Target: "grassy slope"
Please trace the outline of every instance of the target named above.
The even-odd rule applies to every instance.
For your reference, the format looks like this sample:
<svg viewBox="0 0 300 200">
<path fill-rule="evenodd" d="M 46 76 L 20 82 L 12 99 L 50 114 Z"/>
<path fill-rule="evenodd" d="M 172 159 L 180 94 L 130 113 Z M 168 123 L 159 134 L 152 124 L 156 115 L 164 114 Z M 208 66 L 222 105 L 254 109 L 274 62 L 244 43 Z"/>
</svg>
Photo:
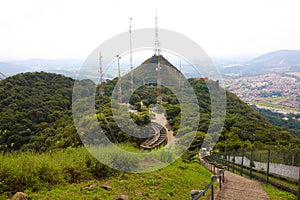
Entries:
<svg viewBox="0 0 300 200">
<path fill-rule="evenodd" d="M 263 187 L 265 191 L 266 191 L 268 195 L 271 199 L 272 200 L 292 200 L 296 199 L 296 196 L 290 193 L 282 191 L 271 186 L 268 186 L 264 184 Z"/>
<path fill-rule="evenodd" d="M 111 199 L 116 198 L 123 193 L 134 199 L 188 199 L 191 189 L 202 189 L 210 180 L 210 173 L 202 166 L 198 162 L 194 163 L 185 163 L 180 160 L 165 168 L 151 173 L 133 174 L 117 172 L 106 168 L 102 168 L 101 164 L 96 167 L 87 167 L 86 163 L 93 161 L 89 154 L 82 148 L 78 148 L 52 153 L 35 154 L 27 153 L 17 153 L 0 156 L 0 195 L 0 199 L 5 199 L 17 191 L 22 191 L 29 195 L 29 199 Z M 85 186 L 92 184 L 97 184 L 98 186 L 94 188 L 86 190 L 80 190 Z M 107 191 L 99 186 L 103 184 L 109 185 L 112 189 Z M 101 177 L 95 175 L 101 171 L 108 173 Z M 97 165 L 94 160 L 92 166 Z"/>
</svg>

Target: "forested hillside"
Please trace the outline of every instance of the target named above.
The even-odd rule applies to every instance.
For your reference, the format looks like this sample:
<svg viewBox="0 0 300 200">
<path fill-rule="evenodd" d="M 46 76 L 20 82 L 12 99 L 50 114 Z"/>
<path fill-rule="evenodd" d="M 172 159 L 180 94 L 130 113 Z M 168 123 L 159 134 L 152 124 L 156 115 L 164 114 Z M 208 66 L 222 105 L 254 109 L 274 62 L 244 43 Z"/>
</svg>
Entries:
<svg viewBox="0 0 300 200">
<path fill-rule="evenodd" d="M 70 146 L 78 146 L 80 142 L 77 137 L 76 130 L 73 124 L 72 114 L 70 110 L 71 106 L 71 97 L 74 80 L 60 75 L 41 72 L 39 73 L 23 73 L 8 78 L 0 82 L 0 151 L 13 150 L 23 150 L 44 151 L 48 149 L 62 148 Z"/>
<path fill-rule="evenodd" d="M 59 148 L 64 148 L 70 146 L 77 146 L 81 144 L 74 126 L 71 109 L 72 91 L 74 80 L 60 75 L 41 72 L 39 73 L 25 73 L 16 75 L 0 82 L 0 151 L 23 150 L 40 151 L 53 150 Z M 227 111 L 225 123 L 220 140 L 216 147 L 223 149 L 226 141 L 227 148 L 232 149 L 237 149 L 246 146 L 251 146 L 254 141 L 256 146 L 276 145 L 274 146 L 289 145 L 291 149 L 299 146 L 299 139 L 293 136 L 286 131 L 272 125 L 259 113 L 245 103 L 238 99 L 236 95 L 227 92 Z M 130 142 L 138 146 L 143 140 L 129 137 L 118 128 L 112 117 L 110 106 L 110 95 L 117 81 L 115 80 L 109 80 L 104 84 L 105 92 L 105 96 L 100 99 L 97 90 L 96 104 L 97 116 L 100 124 L 107 133 L 111 140 L 117 140 L 118 143 L 126 142 Z M 207 86 L 205 81 L 201 80 L 190 79 L 189 81 L 195 92 L 198 98 L 201 113 L 200 122 L 196 138 L 189 150 L 196 151 L 201 144 L 210 122 L 210 98 Z M 135 91 L 130 100 L 130 104 L 137 105 L 142 99 L 146 107 L 145 111 L 137 107 L 140 111 L 139 115 L 132 114 L 132 117 L 136 123 L 143 124 L 149 123 L 149 118 L 147 111 L 147 107 L 155 102 L 156 86 L 143 86 Z M 180 117 L 180 107 L 176 98 L 171 91 L 163 87 L 163 105 L 166 111 L 169 122 L 176 134 L 179 125 Z M 217 84 L 209 80 L 208 84 Z"/>
<path fill-rule="evenodd" d="M 270 121 L 270 123 L 276 126 L 284 127 L 285 128 L 292 134 L 296 136 L 300 137 L 300 122 L 297 120 L 300 118 L 300 114 L 294 114 L 290 113 L 285 115 L 285 114 L 275 112 L 269 111 L 271 110 L 263 109 L 259 108 L 254 105 L 252 107 L 259 112 L 266 118 Z"/>
</svg>

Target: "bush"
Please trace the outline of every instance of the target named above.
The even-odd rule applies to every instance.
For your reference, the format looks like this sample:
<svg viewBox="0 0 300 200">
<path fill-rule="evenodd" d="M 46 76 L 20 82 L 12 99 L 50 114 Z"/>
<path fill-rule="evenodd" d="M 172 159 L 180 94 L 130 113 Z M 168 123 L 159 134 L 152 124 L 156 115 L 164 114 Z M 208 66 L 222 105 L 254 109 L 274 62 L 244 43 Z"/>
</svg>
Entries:
<svg viewBox="0 0 300 200">
<path fill-rule="evenodd" d="M 83 148 L 69 148 L 65 150 L 52 153 L 35 154 L 30 152 L 24 153 L 13 153 L 4 155 L 0 155 L 0 194 L 11 195 L 19 191 L 23 191 L 27 190 L 34 191 L 38 191 L 42 189 L 49 189 L 58 184 L 66 184 L 73 183 L 94 178 L 94 177 L 101 178 L 113 175 L 117 172 L 100 163 L 95 159 Z"/>
</svg>

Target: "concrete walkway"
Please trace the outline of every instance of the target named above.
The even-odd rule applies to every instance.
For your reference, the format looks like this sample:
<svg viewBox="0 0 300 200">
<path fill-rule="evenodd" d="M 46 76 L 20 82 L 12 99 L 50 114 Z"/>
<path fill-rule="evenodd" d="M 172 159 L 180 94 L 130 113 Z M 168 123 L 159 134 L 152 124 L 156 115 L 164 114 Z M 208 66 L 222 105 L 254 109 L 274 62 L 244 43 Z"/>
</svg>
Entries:
<svg viewBox="0 0 300 200">
<path fill-rule="evenodd" d="M 217 192 L 216 197 L 217 200 L 268 200 L 270 199 L 259 182 L 245 178 L 239 175 L 226 171 L 225 172 L 225 182 L 226 183 L 222 184 L 222 189 Z"/>
</svg>

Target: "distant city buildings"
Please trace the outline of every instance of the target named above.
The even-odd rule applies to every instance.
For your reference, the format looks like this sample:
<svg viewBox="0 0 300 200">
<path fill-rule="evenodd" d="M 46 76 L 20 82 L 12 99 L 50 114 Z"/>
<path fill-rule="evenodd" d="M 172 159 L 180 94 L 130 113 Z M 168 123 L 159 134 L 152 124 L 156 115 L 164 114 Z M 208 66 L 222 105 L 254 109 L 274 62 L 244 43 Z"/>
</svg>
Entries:
<svg viewBox="0 0 300 200">
<path fill-rule="evenodd" d="M 223 79 L 226 84 L 225 89 L 236 94 L 240 98 L 245 102 L 256 103 L 261 103 L 267 107 L 270 105 L 275 105 L 284 106 L 295 109 L 295 110 L 299 109 L 300 86 L 300 82 L 297 81 L 297 78 L 286 75 L 277 74 L 269 73 L 271 74 L 260 75 L 248 77 L 243 77 L 231 79 Z"/>
</svg>

